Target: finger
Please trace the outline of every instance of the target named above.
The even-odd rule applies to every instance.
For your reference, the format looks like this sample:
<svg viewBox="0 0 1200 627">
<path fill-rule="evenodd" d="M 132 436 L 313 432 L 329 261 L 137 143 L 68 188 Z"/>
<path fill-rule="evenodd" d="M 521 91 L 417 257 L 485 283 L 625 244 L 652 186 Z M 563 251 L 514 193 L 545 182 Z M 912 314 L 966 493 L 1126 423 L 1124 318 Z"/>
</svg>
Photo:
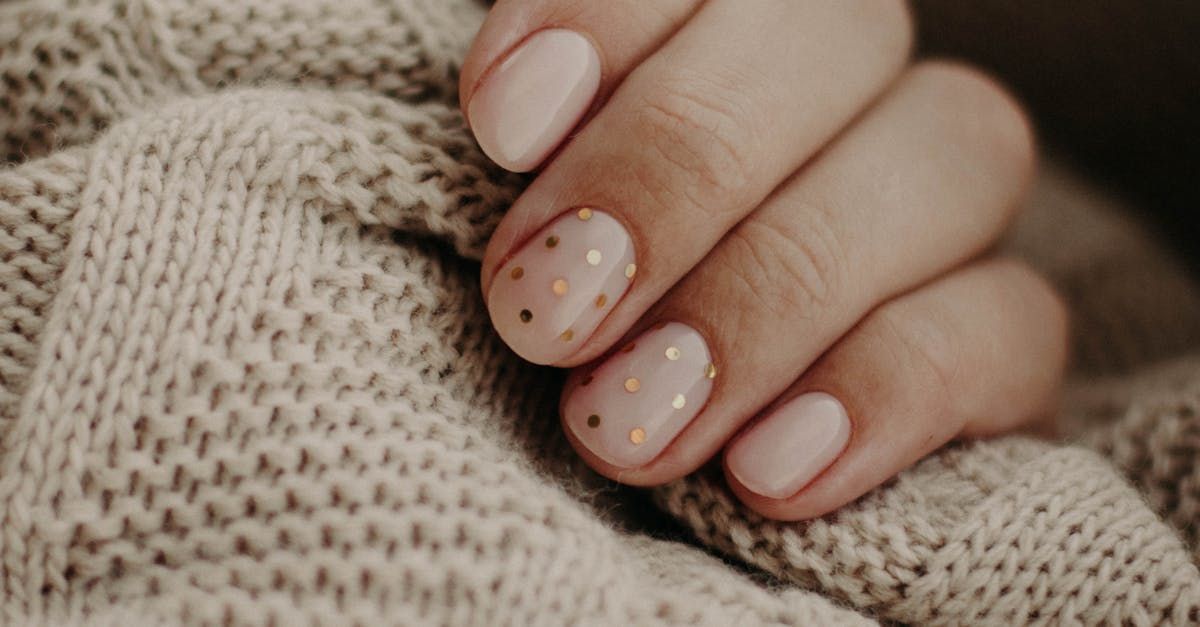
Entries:
<svg viewBox="0 0 1200 627">
<path fill-rule="evenodd" d="M 602 102 L 628 72 L 672 34 L 700 4 L 700 0 L 605 0 L 601 2 L 582 0 L 501 0 L 494 6 L 466 58 L 460 80 L 460 97 L 475 135 L 486 154 L 504 168 L 514 171 L 527 171 L 537 167 L 596 104 Z"/>
<path fill-rule="evenodd" d="M 820 516 L 855 499 L 959 435 L 995 434 L 1010 430 L 1053 408 L 1067 357 L 1067 316 L 1064 306 L 1047 283 L 1020 262 L 1001 260 L 976 264 L 893 301 L 876 310 L 825 355 L 763 418 L 750 426 L 729 448 L 724 461 L 731 489 L 750 507 L 770 518 L 792 520 Z"/>
<path fill-rule="evenodd" d="M 721 236 L 865 106 L 899 68 L 907 49 L 908 26 L 899 4 L 876 2 L 771 2 L 772 11 L 748 11 L 736 0 L 711 0 L 672 39 L 631 74 L 610 101 L 521 197 L 492 236 L 483 271 L 489 310 L 498 332 L 516 352 L 536 363 L 571 365 L 590 360 L 610 346 L 634 321 L 709 250 Z M 598 219 L 582 222 L 563 209 L 584 207 Z"/>
<path fill-rule="evenodd" d="M 1013 102 L 992 82 L 960 66 L 932 62 L 913 68 L 887 97 L 734 230 L 646 316 L 642 324 L 673 320 L 705 348 L 688 352 L 682 360 L 711 359 L 720 373 L 711 389 L 675 390 L 687 397 L 682 411 L 659 398 L 662 386 L 680 387 L 677 370 L 695 379 L 707 363 L 667 363 L 640 349 L 615 356 L 595 371 L 595 385 L 568 391 L 563 418 L 591 463 L 603 474 L 634 484 L 657 484 L 682 476 L 712 457 L 743 423 L 784 390 L 830 346 L 876 305 L 972 258 L 994 241 L 1011 218 L 1031 170 L 1032 140 L 1025 119 Z M 644 392 L 623 395 L 612 377 L 637 377 Z M 610 418 L 601 430 L 587 425 L 592 414 Z M 646 436 L 636 445 L 626 437 L 632 429 L 642 429 Z"/>
</svg>

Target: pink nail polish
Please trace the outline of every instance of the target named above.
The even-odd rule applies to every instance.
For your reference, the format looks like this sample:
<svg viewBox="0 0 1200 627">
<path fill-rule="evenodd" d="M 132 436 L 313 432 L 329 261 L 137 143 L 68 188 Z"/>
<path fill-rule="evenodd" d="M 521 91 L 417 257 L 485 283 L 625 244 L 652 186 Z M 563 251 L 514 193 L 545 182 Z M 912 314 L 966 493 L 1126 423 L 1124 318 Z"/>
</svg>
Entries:
<svg viewBox="0 0 1200 627">
<path fill-rule="evenodd" d="M 639 468 L 657 457 L 703 408 L 711 392 L 716 369 L 704 339 L 692 327 L 679 323 L 669 323 L 643 334 L 611 357 L 574 389 L 564 405 L 565 422 L 575 436 L 591 451 L 610 464 L 622 468 Z"/>
<path fill-rule="evenodd" d="M 533 169 L 545 159 L 575 126 L 588 109 L 600 85 L 600 62 L 598 54 L 587 38 L 570 30 L 550 28 L 532 35 L 495 67 L 475 92 L 468 106 L 468 118 L 478 142 L 488 156 L 507 170 L 521 172 Z"/>
<path fill-rule="evenodd" d="M 633 242 L 621 223 L 604 212 L 583 207 L 561 216 L 540 231 L 503 265 L 494 279 L 488 295 L 488 308 L 495 328 L 509 346 L 527 360 L 541 364 L 552 364 L 576 352 L 629 289 L 637 272 Z"/>
<path fill-rule="evenodd" d="M 836 398 L 824 393 L 807 393 L 787 402 L 752 427 L 733 444 L 727 456 L 727 465 L 734 477 L 752 492 L 772 499 L 783 499 L 795 495 L 835 460 L 844 450 L 849 440 L 851 427 L 846 410 Z"/>
</svg>

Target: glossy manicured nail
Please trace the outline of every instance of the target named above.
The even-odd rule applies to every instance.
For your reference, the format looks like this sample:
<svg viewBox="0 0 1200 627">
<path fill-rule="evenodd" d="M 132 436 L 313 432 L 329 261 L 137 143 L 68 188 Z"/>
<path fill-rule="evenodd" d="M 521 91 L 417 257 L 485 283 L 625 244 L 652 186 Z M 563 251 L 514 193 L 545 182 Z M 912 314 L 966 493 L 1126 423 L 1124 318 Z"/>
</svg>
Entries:
<svg viewBox="0 0 1200 627">
<path fill-rule="evenodd" d="M 752 427 L 733 444 L 727 456 L 727 465 L 734 477 L 750 491 L 769 498 L 782 499 L 795 495 L 834 461 L 844 450 L 850 435 L 850 423 L 846 410 L 836 398 L 824 393 L 809 393 L 800 396 L 779 407 Z"/>
<path fill-rule="evenodd" d="M 668 323 L 643 334 L 611 357 L 574 389 L 564 405 L 565 422 L 576 438 L 595 454 L 613 466 L 624 468 L 639 468 L 654 459 L 703 408 L 709 397 L 717 371 L 704 339 L 691 327 L 678 323 Z"/>
<path fill-rule="evenodd" d="M 527 360 L 541 364 L 552 364 L 576 352 L 629 289 L 637 270 L 632 240 L 621 224 L 608 214 L 584 207 L 561 216 L 539 232 L 502 266 L 493 281 L 488 296 L 488 308 L 495 328 L 509 346 Z"/>
<path fill-rule="evenodd" d="M 551 29 L 541 31 L 529 37 L 489 73 L 472 97 L 468 107 L 468 118 L 478 142 L 488 156 L 507 170 L 521 172 L 533 169 L 545 159 L 575 126 L 590 106 L 600 84 L 600 62 L 598 54 L 588 39 L 570 30 Z"/>
</svg>

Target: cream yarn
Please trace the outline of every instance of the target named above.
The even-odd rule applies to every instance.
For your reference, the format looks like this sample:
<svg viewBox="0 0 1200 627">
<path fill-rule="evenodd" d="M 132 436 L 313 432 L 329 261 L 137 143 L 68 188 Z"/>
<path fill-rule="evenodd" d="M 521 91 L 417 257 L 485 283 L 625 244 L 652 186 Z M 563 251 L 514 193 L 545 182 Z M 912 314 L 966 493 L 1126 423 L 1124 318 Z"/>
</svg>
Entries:
<svg viewBox="0 0 1200 627">
<path fill-rule="evenodd" d="M 602 482 L 577 462 L 557 431 L 557 374 L 520 363 L 492 334 L 479 295 L 476 263 L 492 227 L 524 181 L 491 168 L 474 146 L 454 103 L 456 67 L 486 9 L 472 0 L 19 0 L 0 4 L 0 146 L 10 162 L 0 180 L 0 624 L 378 625 L 383 624 L 871 624 L 875 619 L 934 624 L 1191 623 L 1200 619 L 1200 578 L 1194 565 L 1198 386 L 1196 286 L 1147 238 L 1125 227 L 1104 199 L 1052 176 L 1015 243 L 1059 281 L 1080 311 L 1080 367 L 1063 415 L 1076 446 L 1012 438 L 948 449 L 837 514 L 808 524 L 770 524 L 741 510 L 713 477 L 703 474 L 654 491 L 653 498 Z"/>
</svg>

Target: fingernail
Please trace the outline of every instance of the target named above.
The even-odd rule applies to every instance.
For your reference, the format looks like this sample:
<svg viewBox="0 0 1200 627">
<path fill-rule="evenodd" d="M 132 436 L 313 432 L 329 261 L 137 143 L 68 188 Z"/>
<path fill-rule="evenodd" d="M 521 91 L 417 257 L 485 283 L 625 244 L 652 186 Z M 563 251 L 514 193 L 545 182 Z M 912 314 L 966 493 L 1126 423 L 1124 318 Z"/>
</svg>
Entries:
<svg viewBox="0 0 1200 627">
<path fill-rule="evenodd" d="M 704 339 L 692 327 L 679 323 L 668 323 L 642 335 L 616 353 L 576 387 L 564 405 L 565 422 L 577 439 L 592 452 L 613 466 L 624 468 L 639 468 L 654 459 L 699 412 L 708 400 L 717 371 Z"/>
<path fill-rule="evenodd" d="M 531 170 L 544 160 L 574 127 L 587 110 L 600 84 L 600 62 L 598 54 L 588 39 L 570 30 L 550 29 L 533 34 L 494 68 L 474 94 L 468 106 L 469 122 L 480 145 L 488 156 L 504 168 L 518 172 Z"/>
<path fill-rule="evenodd" d="M 503 265 L 494 279 L 488 295 L 488 308 L 495 328 L 509 346 L 527 360 L 541 364 L 551 364 L 571 355 L 586 341 L 629 288 L 637 272 L 632 239 L 618 221 L 605 212 L 584 208 L 563 215 L 545 227 Z"/>
<path fill-rule="evenodd" d="M 850 423 L 846 410 L 836 398 L 824 393 L 808 393 L 791 400 L 765 417 L 735 442 L 728 453 L 727 462 L 729 470 L 739 482 L 752 492 L 772 499 L 783 499 L 795 495 L 835 460 L 844 450 L 850 435 Z"/>
</svg>

